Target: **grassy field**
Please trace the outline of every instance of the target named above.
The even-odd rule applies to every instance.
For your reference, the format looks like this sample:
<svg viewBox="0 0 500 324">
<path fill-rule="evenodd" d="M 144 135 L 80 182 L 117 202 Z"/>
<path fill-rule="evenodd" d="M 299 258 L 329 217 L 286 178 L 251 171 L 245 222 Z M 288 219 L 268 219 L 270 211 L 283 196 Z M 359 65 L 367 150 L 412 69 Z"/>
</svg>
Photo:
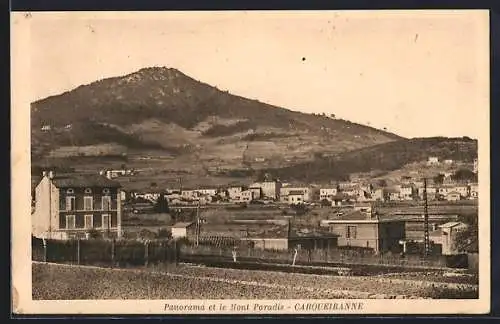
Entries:
<svg viewBox="0 0 500 324">
<path fill-rule="evenodd" d="M 207 268 L 184 265 L 154 271 L 139 269 L 108 269 L 95 267 L 33 263 L 33 300 L 112 299 L 280 299 L 289 299 L 384 298 L 477 298 L 477 286 L 448 284 L 396 279 L 361 277 L 344 277 L 340 280 L 332 280 L 331 276 L 261 271 Z"/>
</svg>

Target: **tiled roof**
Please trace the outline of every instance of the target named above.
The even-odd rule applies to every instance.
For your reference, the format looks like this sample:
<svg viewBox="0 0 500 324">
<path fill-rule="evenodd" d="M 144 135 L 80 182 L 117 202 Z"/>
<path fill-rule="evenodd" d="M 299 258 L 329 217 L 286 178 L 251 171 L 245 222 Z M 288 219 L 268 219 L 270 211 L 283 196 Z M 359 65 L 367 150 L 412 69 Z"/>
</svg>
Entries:
<svg viewBox="0 0 500 324">
<path fill-rule="evenodd" d="M 116 188 L 121 187 L 120 183 L 116 181 L 108 179 L 104 176 L 98 175 L 64 174 L 58 175 L 56 174 L 52 180 L 55 186 L 59 188 L 65 188 L 88 187 L 112 187 Z"/>
</svg>

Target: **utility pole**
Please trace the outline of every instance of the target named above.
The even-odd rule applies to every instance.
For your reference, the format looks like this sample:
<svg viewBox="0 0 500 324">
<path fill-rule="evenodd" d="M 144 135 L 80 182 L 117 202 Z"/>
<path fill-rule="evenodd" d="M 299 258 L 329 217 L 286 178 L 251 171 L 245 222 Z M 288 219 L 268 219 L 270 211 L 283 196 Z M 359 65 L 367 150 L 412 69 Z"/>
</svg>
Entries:
<svg viewBox="0 0 500 324">
<path fill-rule="evenodd" d="M 424 246 L 425 252 L 424 250 L 424 254 L 426 258 L 429 254 L 430 252 L 429 231 L 429 227 L 428 208 L 427 185 L 427 180 L 428 179 L 424 178 L 424 192 L 423 190 L 424 198 Z"/>
<path fill-rule="evenodd" d="M 200 200 L 198 200 L 198 203 L 196 211 L 196 246 L 200 245 L 199 244 L 200 226 L 199 212 L 200 206 Z"/>
</svg>

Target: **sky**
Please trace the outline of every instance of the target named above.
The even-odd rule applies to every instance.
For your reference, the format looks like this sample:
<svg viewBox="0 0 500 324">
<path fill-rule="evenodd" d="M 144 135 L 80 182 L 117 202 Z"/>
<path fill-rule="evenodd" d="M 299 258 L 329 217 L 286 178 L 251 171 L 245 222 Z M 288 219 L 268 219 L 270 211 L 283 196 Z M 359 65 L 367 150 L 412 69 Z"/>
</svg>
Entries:
<svg viewBox="0 0 500 324">
<path fill-rule="evenodd" d="M 33 13 L 30 20 L 30 92 L 32 101 L 58 94 L 103 78 L 125 75 L 145 67 L 162 66 L 175 68 L 194 78 L 235 94 L 301 112 L 334 114 L 341 118 L 387 130 L 406 137 L 451 136 L 469 136 L 477 139 L 486 125 L 489 108 L 489 71 L 488 14 L 480 11 L 417 11 L 411 12 L 323 11 L 319 12 L 233 12 L 95 13 Z"/>
</svg>

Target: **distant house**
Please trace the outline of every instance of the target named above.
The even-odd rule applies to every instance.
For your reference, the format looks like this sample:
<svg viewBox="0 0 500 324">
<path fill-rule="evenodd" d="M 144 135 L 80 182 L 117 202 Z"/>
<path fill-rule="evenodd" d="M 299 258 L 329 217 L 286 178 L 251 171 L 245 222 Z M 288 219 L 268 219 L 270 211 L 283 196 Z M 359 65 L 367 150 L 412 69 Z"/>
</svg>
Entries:
<svg viewBox="0 0 500 324">
<path fill-rule="evenodd" d="M 438 157 L 430 156 L 432 157 L 428 157 L 427 165 L 434 165 L 439 164 L 439 160 Z"/>
<path fill-rule="evenodd" d="M 293 190 L 288 193 L 288 203 L 291 204 L 303 204 L 305 201 L 305 192 L 302 190 Z"/>
<path fill-rule="evenodd" d="M 457 185 L 454 187 L 454 191 L 458 192 L 461 196 L 462 197 L 467 197 L 469 193 L 469 189 L 467 185 Z"/>
<path fill-rule="evenodd" d="M 300 195 L 299 193 L 300 191 L 302 196 L 301 201 L 304 202 L 310 202 L 314 200 L 314 189 L 308 186 L 283 186 L 280 190 L 280 201 L 288 203 L 290 203 L 289 195 L 293 192 L 294 195 Z"/>
<path fill-rule="evenodd" d="M 399 187 L 391 187 L 389 188 L 385 188 L 384 191 L 384 200 L 391 201 L 399 201 L 400 199 L 400 192 Z"/>
<path fill-rule="evenodd" d="M 372 188 L 371 193 L 372 200 L 379 201 L 383 201 L 384 199 L 384 189 L 382 188 Z"/>
<path fill-rule="evenodd" d="M 327 200 L 332 201 L 332 197 L 336 196 L 338 191 L 336 187 L 331 187 L 327 188 L 321 188 L 320 191 L 320 200 Z"/>
<path fill-rule="evenodd" d="M 193 189 L 182 189 L 181 194 L 182 198 L 187 199 L 193 199 L 198 198 L 199 195 L 197 190 Z"/>
<path fill-rule="evenodd" d="M 51 130 L 51 126 L 49 125 L 44 125 L 41 127 L 41 131 L 49 131 Z"/>
<path fill-rule="evenodd" d="M 410 185 L 402 185 L 400 188 L 400 199 L 403 200 L 412 200 L 413 198 L 413 187 Z"/>
<path fill-rule="evenodd" d="M 478 197 L 478 184 L 476 183 L 470 183 L 468 186 L 468 195 L 469 199 L 477 199 Z"/>
<path fill-rule="evenodd" d="M 451 184 L 443 184 L 445 185 L 441 185 L 438 189 L 438 193 L 441 197 L 445 197 L 448 193 L 456 191 L 455 188 L 455 186 Z"/>
<path fill-rule="evenodd" d="M 367 248 L 371 249 L 376 253 L 388 251 L 398 251 L 400 248 L 399 243 L 405 236 L 405 225 L 404 221 L 393 219 L 380 219 L 372 214 L 363 212 L 357 210 L 341 216 L 341 218 L 332 220 L 321 220 L 320 226 L 329 228 L 330 232 L 338 235 L 338 246 L 345 246 Z"/>
<path fill-rule="evenodd" d="M 211 188 L 200 188 L 196 189 L 196 191 L 199 195 L 212 196 L 216 196 L 218 191 L 218 189 L 217 188 L 213 188 L 209 187 Z"/>
<path fill-rule="evenodd" d="M 452 163 L 455 162 L 451 159 L 447 159 L 443 161 L 445 162 L 444 163 L 448 165 L 454 164 Z"/>
<path fill-rule="evenodd" d="M 460 193 L 456 191 L 451 191 L 453 192 L 450 192 L 445 195 L 445 199 L 448 201 L 459 201 L 461 199 L 461 195 Z"/>
<path fill-rule="evenodd" d="M 437 192 L 438 190 L 436 187 L 432 186 L 427 186 L 426 191 L 427 189 L 427 198 L 428 200 L 432 200 L 436 199 Z M 420 199 L 424 199 L 424 187 L 419 187 L 418 190 L 418 194 L 420 198 Z"/>
<path fill-rule="evenodd" d="M 255 195 L 255 192 L 249 189 L 247 190 L 241 191 L 238 197 L 238 200 L 241 202 L 250 202 L 256 199 L 254 195 Z"/>
<path fill-rule="evenodd" d="M 251 185 L 250 187 L 255 188 L 260 188 L 263 196 L 265 198 L 275 200 L 279 199 L 279 197 L 281 186 L 281 182 L 277 181 L 266 181 L 262 182 L 257 182 Z"/>
<path fill-rule="evenodd" d="M 252 200 L 255 200 L 263 198 L 262 189 L 261 187 L 257 187 L 251 186 L 246 190 L 252 192 Z"/>
<path fill-rule="evenodd" d="M 241 192 L 245 190 L 245 187 L 243 186 L 231 186 L 227 188 L 228 195 L 231 200 L 233 200 L 237 199 L 240 195 Z"/>
<path fill-rule="evenodd" d="M 117 182 L 102 176 L 96 175 L 64 174 L 56 174 L 52 172 L 43 172 L 43 176 L 35 190 L 35 209 L 32 215 L 32 233 L 35 237 L 53 239 L 87 238 L 91 231 L 96 231 L 108 236 L 121 237 L 121 185 Z"/>
<path fill-rule="evenodd" d="M 173 239 L 186 238 L 191 236 L 196 233 L 195 232 L 195 222 L 180 222 L 175 224 L 174 224 L 171 229 L 172 237 Z"/>
</svg>

